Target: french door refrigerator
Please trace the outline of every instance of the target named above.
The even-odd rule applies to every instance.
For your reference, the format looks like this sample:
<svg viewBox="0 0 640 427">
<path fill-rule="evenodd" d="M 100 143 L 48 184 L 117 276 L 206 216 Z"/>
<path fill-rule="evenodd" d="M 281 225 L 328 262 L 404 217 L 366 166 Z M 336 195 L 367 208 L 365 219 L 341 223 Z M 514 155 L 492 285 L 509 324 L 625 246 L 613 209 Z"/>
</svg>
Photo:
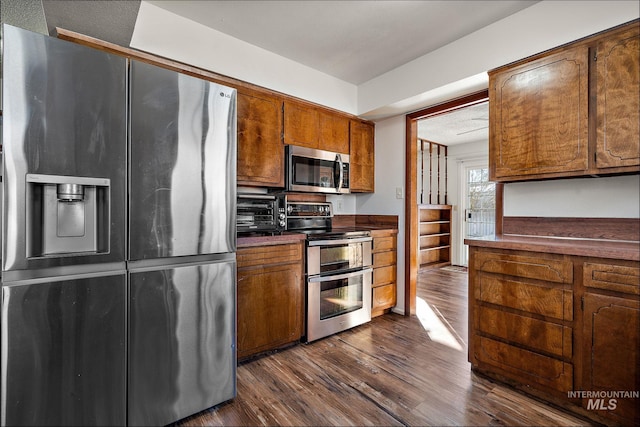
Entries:
<svg viewBox="0 0 640 427">
<path fill-rule="evenodd" d="M 236 396 L 235 315 L 235 174 L 236 150 L 235 91 L 219 85 L 46 36 L 3 25 L 3 119 L 2 276 L 0 386 L 1 425 L 165 425 Z"/>
</svg>

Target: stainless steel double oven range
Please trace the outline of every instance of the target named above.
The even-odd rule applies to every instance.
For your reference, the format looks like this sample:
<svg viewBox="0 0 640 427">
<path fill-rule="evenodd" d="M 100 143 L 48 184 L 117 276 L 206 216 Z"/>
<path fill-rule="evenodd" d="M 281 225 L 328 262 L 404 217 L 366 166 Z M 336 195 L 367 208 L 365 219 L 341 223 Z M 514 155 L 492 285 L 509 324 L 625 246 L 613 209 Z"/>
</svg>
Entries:
<svg viewBox="0 0 640 427">
<path fill-rule="evenodd" d="M 302 341 L 310 342 L 367 322 L 371 320 L 372 240 L 370 232 L 352 229 L 332 229 L 332 204 L 325 202 L 286 202 L 287 230 L 302 232 L 307 235 L 306 248 L 306 335 Z"/>
</svg>

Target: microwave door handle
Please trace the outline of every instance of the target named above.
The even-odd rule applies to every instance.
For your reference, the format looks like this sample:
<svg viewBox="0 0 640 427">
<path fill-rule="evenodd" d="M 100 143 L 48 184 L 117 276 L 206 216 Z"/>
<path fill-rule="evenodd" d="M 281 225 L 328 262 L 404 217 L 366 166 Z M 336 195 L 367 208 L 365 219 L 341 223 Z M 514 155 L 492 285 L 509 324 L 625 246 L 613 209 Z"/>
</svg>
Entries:
<svg viewBox="0 0 640 427">
<path fill-rule="evenodd" d="M 336 192 L 340 192 L 343 182 L 343 164 L 342 159 L 340 153 L 336 154 L 336 158 L 335 162 L 338 168 L 338 174 L 333 173 L 335 174 L 333 175 L 338 177 L 336 187 Z"/>
</svg>

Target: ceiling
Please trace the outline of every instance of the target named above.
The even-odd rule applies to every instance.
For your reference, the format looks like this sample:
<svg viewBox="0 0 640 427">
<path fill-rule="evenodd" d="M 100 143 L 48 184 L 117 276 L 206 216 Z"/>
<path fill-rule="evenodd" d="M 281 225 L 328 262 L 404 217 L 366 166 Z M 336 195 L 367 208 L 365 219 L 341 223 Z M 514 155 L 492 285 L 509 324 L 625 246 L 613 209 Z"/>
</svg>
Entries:
<svg viewBox="0 0 640 427">
<path fill-rule="evenodd" d="M 488 102 L 482 103 L 462 108 L 454 111 L 420 120 L 418 123 L 418 138 L 449 146 L 459 144 L 482 141 L 483 142 L 488 142 L 488 127 L 489 125 Z"/>
<path fill-rule="evenodd" d="M 363 1 L 185 1 L 160 0 L 149 3 L 254 45 L 356 85 L 361 84 L 536 3 L 536 1 L 510 0 L 486 1 L 417 1 L 383 0 Z"/>
<path fill-rule="evenodd" d="M 359 85 L 536 3 L 528 0 L 460 1 L 413 0 L 371 1 L 272 1 L 268 0 L 254 1 L 214 1 L 162 0 L 149 3 L 347 82 Z M 54 34 L 57 26 L 125 46 L 129 45 L 140 6 L 140 0 L 40 0 L 49 33 Z M 456 112 L 426 120 L 428 124 L 421 123 L 419 128 L 429 127 L 427 139 L 446 145 L 478 140 L 481 130 L 472 130 L 486 113 L 474 110 L 466 113 Z M 18 9 L 25 6 L 23 0 L 3 0 L 3 4 L 16 4 Z"/>
</svg>

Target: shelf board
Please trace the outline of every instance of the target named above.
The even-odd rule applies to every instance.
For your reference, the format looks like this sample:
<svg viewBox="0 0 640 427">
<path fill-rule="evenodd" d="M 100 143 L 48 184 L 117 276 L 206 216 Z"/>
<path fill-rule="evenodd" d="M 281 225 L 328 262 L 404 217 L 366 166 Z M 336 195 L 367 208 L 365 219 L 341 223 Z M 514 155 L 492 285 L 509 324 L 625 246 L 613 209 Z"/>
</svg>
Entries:
<svg viewBox="0 0 640 427">
<path fill-rule="evenodd" d="M 444 266 L 451 265 L 451 261 L 436 261 L 432 262 L 423 264 L 420 264 L 420 269 L 426 269 L 442 267 Z"/>
<path fill-rule="evenodd" d="M 445 224 L 450 223 L 450 220 L 434 220 L 430 221 L 420 221 L 420 224 Z"/>
<path fill-rule="evenodd" d="M 428 251 L 437 250 L 441 249 L 450 248 L 450 245 L 439 245 L 441 246 L 436 246 L 430 247 L 420 248 L 420 251 Z"/>
<path fill-rule="evenodd" d="M 444 232 L 446 233 L 439 233 L 425 234 L 421 234 L 420 237 L 433 237 L 446 236 L 450 236 L 450 233 L 448 232 Z"/>
</svg>

